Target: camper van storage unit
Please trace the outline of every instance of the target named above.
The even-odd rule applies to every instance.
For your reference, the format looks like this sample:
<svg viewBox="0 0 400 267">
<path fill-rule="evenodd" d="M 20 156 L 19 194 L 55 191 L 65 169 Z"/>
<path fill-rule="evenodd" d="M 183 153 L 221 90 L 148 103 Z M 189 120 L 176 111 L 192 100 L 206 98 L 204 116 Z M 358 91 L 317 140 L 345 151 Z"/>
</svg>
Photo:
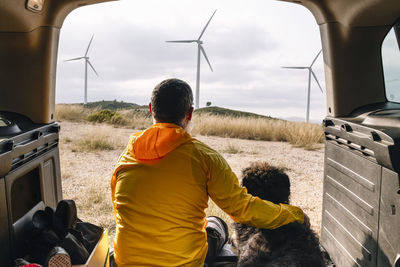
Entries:
<svg viewBox="0 0 400 267">
<path fill-rule="evenodd" d="M 399 178 L 400 166 L 400 112 L 398 104 L 368 107 L 351 118 L 326 118 L 325 123 L 326 142 L 323 203 L 323 208 L 321 232 L 321 243 L 327 250 L 337 266 L 352 266 L 375 267 L 398 266 L 399 262 L 400 218 L 400 182 Z M 386 117 L 387 113 L 392 113 L 391 118 Z M 384 112 L 385 117 L 381 117 Z"/>
<path fill-rule="evenodd" d="M 36 124 L 24 116 L 15 113 L 5 112 L 0 112 L 0 241 L 0 266 L 9 266 L 13 258 L 24 256 L 25 248 L 25 240 L 30 230 L 29 225 L 32 216 L 36 210 L 42 209 L 46 206 L 55 207 L 62 198 L 59 155 L 59 127 L 57 123 L 43 124 Z"/>
</svg>

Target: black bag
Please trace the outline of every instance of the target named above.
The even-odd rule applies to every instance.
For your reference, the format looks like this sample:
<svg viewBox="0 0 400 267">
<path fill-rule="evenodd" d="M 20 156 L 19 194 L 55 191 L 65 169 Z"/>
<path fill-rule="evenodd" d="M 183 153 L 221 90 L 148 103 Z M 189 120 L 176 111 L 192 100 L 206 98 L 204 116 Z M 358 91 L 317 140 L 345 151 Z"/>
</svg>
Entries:
<svg viewBox="0 0 400 267">
<path fill-rule="evenodd" d="M 75 236 L 70 233 L 68 233 L 60 243 L 59 246 L 63 248 L 70 256 L 72 264 L 82 264 L 86 263 L 86 262 L 89 257 L 89 253 L 85 247 Z"/>
<path fill-rule="evenodd" d="M 31 233 L 29 237 L 27 236 L 26 244 L 28 249 L 26 259 L 32 262 L 36 262 L 43 265 L 56 246 L 60 247 L 67 252 L 73 265 L 84 264 L 88 259 L 90 255 L 100 238 L 103 232 L 102 228 L 92 224 L 80 221 L 77 217 L 77 210 L 74 200 L 63 200 L 58 203 L 56 210 L 46 206 L 45 210 L 38 210 L 33 216 L 31 221 L 26 224 Z"/>
<path fill-rule="evenodd" d="M 99 240 L 103 232 L 102 228 L 93 224 L 86 222 L 78 222 L 76 225 L 75 230 L 81 233 L 82 235 L 83 240 L 82 241 L 89 253 L 91 253 Z"/>
<path fill-rule="evenodd" d="M 228 230 L 227 224 L 220 218 L 215 216 L 210 216 L 206 218 L 208 222 L 206 229 L 207 235 L 208 251 L 207 256 L 205 262 L 208 264 L 212 263 L 228 240 L 229 235 Z"/>
</svg>

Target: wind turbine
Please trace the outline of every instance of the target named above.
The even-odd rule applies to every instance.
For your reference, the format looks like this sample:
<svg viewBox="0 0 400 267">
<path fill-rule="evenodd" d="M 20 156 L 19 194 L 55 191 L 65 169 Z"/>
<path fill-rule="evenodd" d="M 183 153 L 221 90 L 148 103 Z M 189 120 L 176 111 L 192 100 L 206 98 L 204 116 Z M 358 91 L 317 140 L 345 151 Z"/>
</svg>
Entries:
<svg viewBox="0 0 400 267">
<path fill-rule="evenodd" d="M 92 35 L 84 56 L 82 57 L 74 58 L 63 61 L 65 62 L 79 60 L 84 59 L 85 61 L 85 75 L 84 94 L 84 104 L 87 104 L 87 75 L 88 71 L 87 70 L 89 65 L 97 76 L 98 76 L 98 74 L 91 63 L 88 56 L 88 52 L 92 42 L 94 35 Z"/>
<path fill-rule="evenodd" d="M 311 76 L 312 74 L 319 87 L 322 93 L 323 93 L 322 87 L 321 86 L 315 74 L 312 69 L 312 67 L 315 62 L 322 51 L 322 49 L 321 49 L 316 56 L 312 62 L 310 66 L 291 67 L 284 67 L 282 68 L 295 69 L 308 69 L 309 73 L 308 82 L 308 90 L 307 101 L 307 105 L 306 122 L 309 122 L 310 104 L 310 94 L 311 80 Z"/>
<path fill-rule="evenodd" d="M 203 54 L 212 72 L 213 70 L 210 63 L 205 51 L 202 45 L 204 41 L 201 41 L 201 38 L 217 10 L 216 9 L 201 32 L 200 36 L 195 40 L 183 40 L 171 41 L 167 41 L 165 42 L 178 43 L 197 43 L 198 48 L 197 59 L 197 66 L 196 87 L 195 106 L 195 110 L 199 108 L 199 102 L 200 72 L 200 52 Z"/>
</svg>

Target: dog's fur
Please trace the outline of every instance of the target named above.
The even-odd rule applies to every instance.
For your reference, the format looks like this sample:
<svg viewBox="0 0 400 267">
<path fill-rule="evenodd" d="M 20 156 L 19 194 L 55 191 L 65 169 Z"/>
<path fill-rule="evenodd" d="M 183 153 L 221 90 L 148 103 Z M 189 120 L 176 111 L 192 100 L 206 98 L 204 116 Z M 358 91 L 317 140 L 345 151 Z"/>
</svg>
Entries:
<svg viewBox="0 0 400 267">
<path fill-rule="evenodd" d="M 325 266 L 322 254 L 317 237 L 310 227 L 299 223 L 292 223 L 273 230 L 260 229 L 243 224 L 235 223 L 234 226 L 236 233 L 236 244 L 239 256 L 238 266 L 273 266 L 314 267 Z M 277 203 L 289 204 L 290 186 L 289 178 L 282 169 L 274 167 L 264 162 L 253 164 L 249 167 L 243 170 L 243 174 L 242 185 L 247 188 L 249 193 L 262 199 Z"/>
</svg>

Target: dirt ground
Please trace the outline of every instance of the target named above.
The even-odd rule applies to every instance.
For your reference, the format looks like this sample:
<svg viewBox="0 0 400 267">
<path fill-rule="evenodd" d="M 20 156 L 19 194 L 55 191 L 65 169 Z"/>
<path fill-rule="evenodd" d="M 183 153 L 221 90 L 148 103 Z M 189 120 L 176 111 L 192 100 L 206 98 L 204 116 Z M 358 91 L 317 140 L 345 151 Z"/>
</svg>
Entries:
<svg viewBox="0 0 400 267">
<path fill-rule="evenodd" d="M 107 125 L 61 122 L 60 146 L 61 168 L 63 191 L 63 197 L 67 199 L 74 199 L 78 207 L 78 216 L 82 219 L 108 228 L 112 239 L 114 233 L 114 221 L 112 213 L 109 183 L 115 162 L 125 146 L 129 136 L 136 130 L 117 128 Z M 214 148 L 223 155 L 239 178 L 241 174 L 241 170 L 256 161 L 265 161 L 273 165 L 287 168 L 287 173 L 291 180 L 291 204 L 300 206 L 310 218 L 312 227 L 319 236 L 321 220 L 322 198 L 323 164 L 324 146 L 320 145 L 318 149 L 311 151 L 293 147 L 289 143 L 246 140 L 208 136 L 195 136 L 196 138 Z M 93 138 L 99 135 L 108 138 L 115 148 L 111 150 L 85 151 L 80 148 L 81 141 Z"/>
</svg>

